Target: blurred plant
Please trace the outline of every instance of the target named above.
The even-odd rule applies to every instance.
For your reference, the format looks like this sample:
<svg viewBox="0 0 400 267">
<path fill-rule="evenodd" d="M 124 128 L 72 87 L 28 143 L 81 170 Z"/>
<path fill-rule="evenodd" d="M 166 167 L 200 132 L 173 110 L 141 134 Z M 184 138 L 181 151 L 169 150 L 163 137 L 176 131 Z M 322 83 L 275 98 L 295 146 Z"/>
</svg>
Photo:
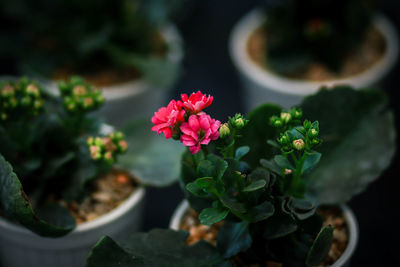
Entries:
<svg viewBox="0 0 400 267">
<path fill-rule="evenodd" d="M 188 147 L 181 160 L 181 181 L 191 207 L 196 210 L 202 223 L 208 225 L 225 220 L 218 233 L 216 247 L 201 241 L 193 246 L 183 246 L 188 235 L 170 230 L 154 230 L 146 234 L 135 234 L 120 246 L 108 237 L 102 238 L 94 247 L 88 257 L 87 266 L 107 266 L 123 262 L 130 266 L 181 266 L 181 262 L 191 266 L 237 266 L 231 260 L 238 255 L 245 263 L 258 264 L 270 260 L 281 263 L 285 266 L 314 266 L 319 264 L 328 253 L 332 239 L 332 226 L 322 227 L 322 219 L 315 211 L 317 206 L 324 204 L 340 204 L 359 193 L 389 165 L 395 149 L 395 134 L 392 115 L 386 108 L 386 99 L 383 93 L 367 89 L 356 91 L 347 86 L 338 86 L 306 98 L 300 106 L 286 111 L 275 105 L 265 104 L 252 111 L 247 117 L 237 114 L 219 126 L 218 132 L 212 140 L 202 143 L 213 133 L 211 120 L 199 117 L 209 116 L 203 111 L 213 100 L 211 96 L 204 95 L 199 92 L 188 97 L 183 95 L 181 100 L 172 100 L 169 105 L 158 110 L 152 120 L 155 125 L 152 130 L 164 134 L 166 138 L 180 140 L 182 144 Z M 301 121 L 303 115 L 311 120 Z M 171 256 L 167 262 L 163 255 Z"/>
<path fill-rule="evenodd" d="M 366 34 L 371 25 L 371 21 L 375 5 L 375 0 L 296 0 L 268 1 L 266 0 L 265 9 L 267 16 L 267 21 L 265 25 L 265 30 L 267 37 L 267 64 L 275 71 L 279 73 L 288 75 L 297 73 L 305 68 L 312 62 L 316 62 L 324 64 L 327 68 L 333 71 L 339 71 L 346 56 L 358 50 L 365 39 Z"/>
<path fill-rule="evenodd" d="M 0 2 L 0 57 L 3 62 L 16 62 L 22 72 L 52 77 L 58 73 L 76 73 L 89 76 L 94 73 L 111 70 L 133 76 L 138 74 L 155 82 L 166 79 L 157 79 L 150 73 L 160 69 L 167 71 L 177 70 L 166 57 L 168 47 L 160 33 L 161 29 L 168 22 L 171 13 L 175 12 L 183 0 L 174 0 L 169 4 L 164 0 L 89 0 L 85 1 L 71 0 L 52 1 L 48 0 L 39 0 L 34 2 L 27 0 L 10 1 L 6 0 Z M 157 71 L 157 75 L 164 72 Z"/>
<path fill-rule="evenodd" d="M 121 132 L 110 133 L 106 137 L 100 128 L 101 124 L 97 119 L 88 116 L 89 112 L 98 109 L 104 101 L 100 91 L 94 90 L 92 86 L 85 83 L 79 77 L 73 77 L 68 81 L 64 81 L 59 84 L 61 96 L 56 98 L 46 94 L 44 90 L 36 83 L 24 78 L 17 81 L 1 81 L 0 86 L 0 112 L 1 116 L 0 135 L 0 209 L 3 216 L 15 220 L 40 235 L 53 237 L 65 235 L 75 227 L 75 220 L 66 208 L 53 201 L 49 202 L 49 198 L 62 199 L 68 202 L 81 200 L 85 196 L 88 182 L 111 170 L 119 155 L 126 151 L 127 145 Z"/>
</svg>

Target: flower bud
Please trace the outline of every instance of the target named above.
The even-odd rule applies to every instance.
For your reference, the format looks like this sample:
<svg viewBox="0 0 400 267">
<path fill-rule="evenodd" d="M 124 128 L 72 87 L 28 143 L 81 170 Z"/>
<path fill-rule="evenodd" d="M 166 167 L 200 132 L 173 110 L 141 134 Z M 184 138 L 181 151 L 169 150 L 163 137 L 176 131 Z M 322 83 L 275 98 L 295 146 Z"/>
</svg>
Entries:
<svg viewBox="0 0 400 267">
<path fill-rule="evenodd" d="M 34 103 L 34 107 L 35 109 L 39 109 L 43 107 L 43 101 L 39 100 L 35 100 Z"/>
<path fill-rule="evenodd" d="M 13 96 L 15 94 L 15 90 L 14 89 L 12 86 L 7 84 L 1 91 L 1 95 L 4 97 Z"/>
<path fill-rule="evenodd" d="M 128 147 L 128 143 L 124 140 L 120 140 L 118 143 L 119 148 L 121 152 L 125 152 L 126 151 Z"/>
<path fill-rule="evenodd" d="M 110 163 L 110 164 L 114 162 L 114 160 L 113 156 L 111 152 L 107 152 L 104 154 L 104 158 L 106 162 Z"/>
<path fill-rule="evenodd" d="M 286 175 L 292 174 L 293 171 L 289 169 L 285 169 L 284 172 L 285 176 Z"/>
<path fill-rule="evenodd" d="M 298 119 L 300 119 L 302 117 L 302 113 L 301 109 L 298 109 L 294 108 L 290 110 L 290 114 L 291 114 L 293 118 Z"/>
<path fill-rule="evenodd" d="M 93 137 L 89 137 L 87 140 L 87 143 L 89 146 L 94 145 L 94 138 Z"/>
<path fill-rule="evenodd" d="M 73 90 L 73 95 L 76 96 L 82 96 L 86 94 L 87 94 L 87 92 L 86 88 L 82 85 L 78 85 L 74 87 Z"/>
<path fill-rule="evenodd" d="M 230 131 L 229 126 L 227 123 L 225 123 L 221 125 L 219 129 L 220 138 L 224 138 L 230 135 Z"/>
<path fill-rule="evenodd" d="M 40 93 L 39 90 L 36 85 L 32 84 L 29 84 L 26 88 L 26 92 L 29 93 L 27 94 L 35 97 L 39 97 Z"/>
<path fill-rule="evenodd" d="M 311 143 L 312 145 L 316 145 L 320 144 L 321 141 L 317 138 L 316 138 L 312 140 Z"/>
<path fill-rule="evenodd" d="M 97 160 L 101 158 L 100 150 L 101 150 L 98 146 L 94 145 L 91 145 L 89 148 L 91 157 L 92 159 Z"/>
<path fill-rule="evenodd" d="M 317 131 L 319 130 L 317 130 L 313 128 L 309 130 L 308 133 L 308 134 L 310 138 L 314 138 L 317 137 L 319 132 Z"/>
<path fill-rule="evenodd" d="M 243 128 L 244 126 L 244 122 L 243 118 L 237 118 L 234 122 L 234 126 L 239 129 Z"/>
<path fill-rule="evenodd" d="M 296 150 L 301 150 L 303 149 L 305 144 L 303 140 L 302 139 L 299 139 L 295 140 L 292 142 L 293 146 Z"/>
<path fill-rule="evenodd" d="M 281 114 L 280 116 L 283 122 L 286 123 L 291 122 L 289 121 L 293 118 L 292 117 L 290 113 L 281 113 Z"/>
<path fill-rule="evenodd" d="M 114 134 L 114 137 L 118 140 L 122 140 L 124 138 L 124 134 L 123 133 L 118 131 L 119 132 L 115 132 Z"/>
<path fill-rule="evenodd" d="M 280 137 L 279 142 L 280 144 L 285 145 L 289 143 L 290 141 L 289 137 L 285 135 L 284 135 Z"/>
<path fill-rule="evenodd" d="M 273 124 L 273 126 L 277 127 L 281 127 L 283 124 L 282 120 L 280 119 L 276 119 Z"/>
<path fill-rule="evenodd" d="M 94 103 L 93 104 L 93 99 L 89 97 L 85 97 L 87 98 L 84 98 L 83 102 L 83 106 L 84 108 L 88 108 L 92 107 Z"/>
<path fill-rule="evenodd" d="M 0 118 L 1 116 L 1 120 L 5 121 L 7 118 L 8 117 L 6 113 L 1 113 Z"/>
<path fill-rule="evenodd" d="M 10 105 L 13 109 L 14 108 L 16 107 L 18 103 L 16 98 L 14 97 L 13 97 L 8 101 L 10 101 Z"/>
<path fill-rule="evenodd" d="M 22 97 L 21 101 L 21 105 L 24 106 L 28 106 L 30 105 L 32 101 L 30 97 L 29 96 L 26 96 Z"/>
</svg>

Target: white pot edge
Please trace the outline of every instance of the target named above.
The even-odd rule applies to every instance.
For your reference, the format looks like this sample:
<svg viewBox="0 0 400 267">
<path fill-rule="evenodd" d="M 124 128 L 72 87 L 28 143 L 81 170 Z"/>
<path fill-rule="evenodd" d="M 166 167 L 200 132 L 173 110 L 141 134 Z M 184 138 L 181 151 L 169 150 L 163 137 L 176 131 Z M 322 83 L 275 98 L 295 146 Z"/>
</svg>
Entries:
<svg viewBox="0 0 400 267">
<path fill-rule="evenodd" d="M 279 76 L 260 67 L 255 63 L 251 59 L 247 52 L 247 41 L 251 33 L 265 21 L 265 16 L 260 9 L 254 9 L 242 18 L 234 27 L 231 33 L 229 43 L 229 49 L 231 58 L 234 64 L 240 73 L 262 87 L 267 87 L 276 91 L 294 95 L 306 95 L 314 93 L 323 85 L 330 87 L 335 84 L 349 84 L 357 88 L 361 88 L 375 83 L 380 80 L 391 70 L 395 63 L 399 53 L 399 43 L 397 33 L 391 22 L 383 14 L 378 14 L 374 19 L 373 23 L 381 32 L 385 38 L 387 47 L 386 52 L 380 61 L 376 63 L 369 69 L 359 74 L 352 77 L 322 82 L 313 82 L 291 79 Z"/>
<path fill-rule="evenodd" d="M 103 95 L 107 100 L 108 103 L 114 100 L 118 100 L 133 96 L 138 95 L 147 90 L 148 90 L 149 86 L 148 82 L 142 79 L 138 79 L 140 80 L 135 80 L 117 84 L 106 87 L 106 90 L 102 90 Z M 161 34 L 165 40 L 168 46 L 169 50 L 167 55 L 167 59 L 179 65 L 183 59 L 184 52 L 183 51 L 183 41 L 177 28 L 174 24 L 168 24 L 161 28 Z M 42 84 L 49 86 L 51 89 L 49 90 L 51 94 L 58 94 L 57 85 L 57 81 L 54 81 L 42 78 L 40 80 Z"/>
<path fill-rule="evenodd" d="M 65 239 L 71 240 L 77 238 L 83 234 L 85 234 L 96 231 L 98 228 L 111 223 L 117 220 L 121 217 L 131 209 L 135 207 L 145 196 L 145 190 L 144 186 L 140 186 L 135 189 L 131 196 L 110 212 L 101 216 L 94 220 L 80 224 L 72 231 L 65 236 L 61 238 L 52 238 L 42 237 L 25 228 L 22 226 L 12 223 L 1 217 L 0 218 L 0 228 L 1 228 L 11 234 L 22 235 L 28 238 L 41 240 L 45 239 L 49 242 L 44 243 L 40 243 L 41 247 L 45 247 L 50 250 L 53 249 L 60 249 L 60 245 L 62 248 L 62 243 L 67 243 Z"/>
<path fill-rule="evenodd" d="M 356 248 L 358 242 L 359 232 L 358 224 L 355 216 L 351 209 L 346 205 L 342 204 L 344 205 L 340 205 L 341 208 L 345 217 L 346 222 L 348 226 L 349 233 L 349 240 L 346 249 L 339 259 L 330 267 L 340 267 L 344 266 L 350 262 L 350 259 L 354 252 Z M 185 213 L 189 207 L 189 204 L 187 200 L 183 200 L 176 208 L 170 221 L 169 228 L 178 231 L 183 217 Z"/>
</svg>

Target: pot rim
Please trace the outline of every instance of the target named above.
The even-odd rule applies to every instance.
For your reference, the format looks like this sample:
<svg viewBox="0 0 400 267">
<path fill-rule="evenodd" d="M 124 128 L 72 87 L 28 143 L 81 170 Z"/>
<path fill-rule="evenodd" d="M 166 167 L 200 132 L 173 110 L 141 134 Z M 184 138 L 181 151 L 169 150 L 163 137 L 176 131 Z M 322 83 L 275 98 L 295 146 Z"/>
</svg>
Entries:
<svg viewBox="0 0 400 267">
<path fill-rule="evenodd" d="M 352 210 L 345 204 L 339 205 L 343 212 L 348 228 L 349 234 L 349 238 L 347 246 L 343 254 L 336 261 L 331 267 L 341 267 L 348 263 L 356 248 L 358 241 L 359 233 L 359 229 L 357 221 L 355 216 Z M 187 200 L 183 200 L 177 207 L 174 212 L 170 221 L 169 228 L 178 231 L 182 219 L 185 213 L 189 209 L 189 204 Z"/>
<path fill-rule="evenodd" d="M 51 240 L 59 240 L 65 237 L 72 237 L 81 235 L 91 231 L 95 231 L 99 227 L 109 224 L 115 221 L 124 215 L 128 211 L 133 207 L 137 205 L 143 198 L 145 194 L 145 186 L 139 185 L 132 193 L 129 197 L 118 206 L 109 212 L 100 216 L 94 220 L 90 221 L 80 224 L 68 234 L 60 238 L 51 238 Z M 22 235 L 26 235 L 32 238 L 47 238 L 39 235 L 20 225 L 13 223 L 2 217 L 0 217 L 0 228 L 2 228 L 6 231 L 10 231 L 16 234 Z"/>
<path fill-rule="evenodd" d="M 321 82 L 317 81 L 309 81 L 298 79 L 292 79 L 278 75 L 259 66 L 251 59 L 247 51 L 247 42 L 251 33 L 258 27 L 262 25 L 266 18 L 261 9 L 256 8 L 243 17 L 239 21 L 234 27 L 230 35 L 229 48 L 231 59 L 236 68 L 246 77 L 262 87 L 276 91 L 294 95 L 306 95 L 314 93 L 323 85 L 330 87 L 335 84 L 350 84 L 357 88 L 361 88 L 373 84 L 384 77 L 392 68 L 396 62 L 397 57 L 399 53 L 399 43 L 397 34 L 395 29 L 391 22 L 382 14 L 377 14 L 373 20 L 373 24 L 382 34 L 386 42 L 386 47 L 385 52 L 381 59 L 375 63 L 372 67 L 356 75 L 350 77 L 330 80 Z"/>
</svg>

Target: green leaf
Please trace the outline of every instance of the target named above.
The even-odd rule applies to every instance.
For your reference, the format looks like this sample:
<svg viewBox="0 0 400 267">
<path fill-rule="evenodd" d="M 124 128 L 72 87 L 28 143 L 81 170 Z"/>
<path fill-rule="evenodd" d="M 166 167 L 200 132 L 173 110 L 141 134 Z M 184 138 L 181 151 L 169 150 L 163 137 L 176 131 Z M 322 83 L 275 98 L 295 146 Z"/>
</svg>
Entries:
<svg viewBox="0 0 400 267">
<path fill-rule="evenodd" d="M 205 225 L 211 225 L 220 221 L 224 219 L 229 213 L 229 209 L 211 208 L 204 208 L 199 215 L 200 222 Z"/>
<path fill-rule="evenodd" d="M 255 181 L 250 184 L 243 189 L 243 192 L 250 192 L 255 191 L 261 189 L 265 187 L 267 183 L 265 180 L 258 180 L 256 181 Z"/>
<path fill-rule="evenodd" d="M 249 227 L 247 222 L 240 222 L 236 223 L 230 222 L 226 222 L 220 229 L 218 233 L 217 240 L 217 247 L 221 254 L 227 259 L 238 254 L 238 253 L 246 250 L 251 247 L 252 242 L 252 238 L 249 232 Z"/>
<path fill-rule="evenodd" d="M 237 140 L 237 146 L 249 146 L 250 150 L 248 154 L 242 159 L 249 163 L 250 167 L 254 168 L 257 167 L 261 158 L 270 159 L 273 155 L 273 148 L 265 141 L 276 138 L 278 131 L 273 127 L 269 123 L 269 117 L 280 114 L 282 108 L 278 106 L 270 104 L 264 104 L 255 109 L 248 114 L 247 118 L 249 122 L 241 132 L 242 137 Z"/>
<path fill-rule="evenodd" d="M 221 179 L 228 167 L 228 162 L 217 156 L 213 154 L 209 154 L 207 157 L 208 160 L 213 163 L 213 164 L 215 171 L 215 177 L 219 180 Z"/>
<path fill-rule="evenodd" d="M 185 189 L 194 195 L 200 197 L 204 197 L 208 196 L 208 193 L 203 190 L 198 186 L 196 182 L 193 182 L 186 184 Z"/>
<path fill-rule="evenodd" d="M 213 177 L 202 177 L 204 178 L 199 178 L 195 181 L 196 185 L 200 188 L 207 188 L 213 185 L 215 185 L 215 180 L 214 182 Z"/>
<path fill-rule="evenodd" d="M 151 122 L 147 120 L 136 120 L 129 123 L 124 129 L 125 139 L 129 145 L 128 151 L 123 155 L 118 158 L 118 165 L 125 169 L 130 170 L 143 184 L 154 186 L 166 186 L 175 182 L 179 176 L 181 155 L 184 151 L 184 146 L 179 142 L 174 142 L 171 140 L 166 140 L 163 136 L 159 136 L 155 133 L 151 131 Z"/>
<path fill-rule="evenodd" d="M 64 220 L 53 219 L 58 224 L 54 225 L 50 224 L 41 219 L 35 214 L 27 196 L 24 191 L 20 182 L 17 176 L 13 171 L 11 166 L 0 154 L 0 208 L 5 216 L 16 220 L 27 228 L 41 236 L 52 237 L 57 237 L 65 235 L 75 228 L 75 221 L 68 219 Z M 59 214 L 65 215 L 65 213 L 59 210 Z"/>
<path fill-rule="evenodd" d="M 267 169 L 272 172 L 279 175 L 283 174 L 281 169 L 276 163 L 272 158 L 272 160 L 260 159 L 260 164 Z"/>
<path fill-rule="evenodd" d="M 264 230 L 263 237 L 268 240 L 269 240 L 282 237 L 292 233 L 296 231 L 298 227 L 296 221 L 291 215 L 286 213 L 279 209 L 277 209 L 273 216 L 269 218 L 266 221 L 264 226 Z"/>
<path fill-rule="evenodd" d="M 323 155 L 319 163 L 307 177 L 307 197 L 320 204 L 332 204 L 345 202 L 355 195 L 363 191 L 369 183 L 377 179 L 380 175 L 389 165 L 394 155 L 396 134 L 394 126 L 392 113 L 385 109 L 386 101 L 383 92 L 364 89 L 356 91 L 346 86 L 339 86 L 334 89 L 325 90 L 305 99 L 301 106 L 305 118 L 319 121 L 320 133 L 323 143 L 318 147 L 318 151 Z"/>
<path fill-rule="evenodd" d="M 272 140 L 267 140 L 267 144 L 268 144 L 277 149 L 280 149 L 281 147 L 276 141 Z"/>
<path fill-rule="evenodd" d="M 143 260 L 139 258 L 134 257 L 122 248 L 113 240 L 109 236 L 105 236 L 100 239 L 92 249 L 89 254 L 86 262 L 86 266 L 89 267 L 93 266 L 100 267 L 113 266 L 117 267 L 136 266 L 142 266 Z"/>
<path fill-rule="evenodd" d="M 215 176 L 215 168 L 212 162 L 208 160 L 201 160 L 199 164 L 198 163 L 197 172 L 198 176 L 203 177 L 211 177 Z"/>
<path fill-rule="evenodd" d="M 249 221 L 254 223 L 265 220 L 272 216 L 273 215 L 275 210 L 273 205 L 268 201 L 264 201 L 264 202 L 254 207 L 248 212 L 247 216 Z"/>
<path fill-rule="evenodd" d="M 191 246 L 187 246 L 185 242 L 188 236 L 187 232 L 159 229 L 155 229 L 147 233 L 136 233 L 127 238 L 120 246 L 109 237 L 103 237 L 92 249 L 87 259 L 86 266 L 91 267 L 125 266 L 140 267 L 144 267 L 163 266 L 168 267 L 189 266 L 200 267 L 215 266 L 224 263 L 224 259 L 218 252 L 216 248 L 206 242 L 201 241 Z"/>
<path fill-rule="evenodd" d="M 307 154 L 303 165 L 302 168 L 301 172 L 303 173 L 308 171 L 312 169 L 315 165 L 317 165 L 320 160 L 321 156 L 321 153 L 316 152 L 312 152 L 314 153 Z"/>
<path fill-rule="evenodd" d="M 244 204 L 239 202 L 237 200 L 226 195 L 222 195 L 220 199 L 220 200 L 224 206 L 236 212 L 243 213 L 245 213 L 247 210 Z"/>
<path fill-rule="evenodd" d="M 333 236 L 333 227 L 329 226 L 323 228 L 314 241 L 312 246 L 309 251 L 307 256 L 306 263 L 309 266 L 313 266 L 317 265 L 322 261 L 323 261 L 328 254 L 332 244 Z"/>
<path fill-rule="evenodd" d="M 250 151 L 250 147 L 248 146 L 242 146 L 238 148 L 237 147 L 235 154 L 235 159 L 239 160 L 243 157 Z"/>
<path fill-rule="evenodd" d="M 281 155 L 276 155 L 274 158 L 275 163 L 282 169 L 288 169 L 293 170 L 294 168 L 287 158 Z"/>
</svg>

